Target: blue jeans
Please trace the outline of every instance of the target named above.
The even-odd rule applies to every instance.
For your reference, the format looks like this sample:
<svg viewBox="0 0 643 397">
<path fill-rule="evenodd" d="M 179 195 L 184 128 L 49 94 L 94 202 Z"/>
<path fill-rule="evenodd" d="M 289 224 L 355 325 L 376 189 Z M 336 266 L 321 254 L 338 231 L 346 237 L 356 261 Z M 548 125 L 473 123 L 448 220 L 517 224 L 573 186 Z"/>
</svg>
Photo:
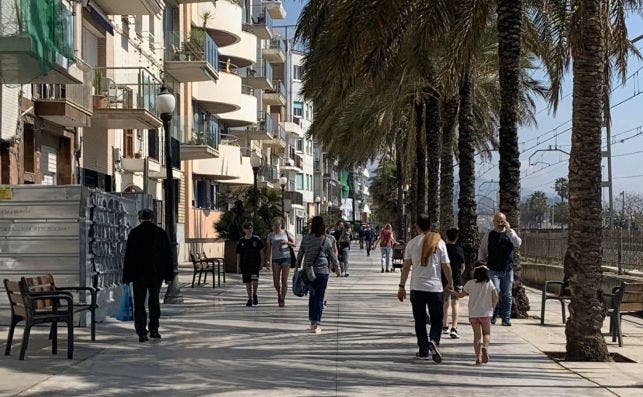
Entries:
<svg viewBox="0 0 643 397">
<path fill-rule="evenodd" d="M 386 269 L 389 269 L 390 260 L 392 251 L 392 247 L 381 247 L 381 264 L 383 269 L 385 264 L 386 265 Z"/>
<path fill-rule="evenodd" d="M 329 275 L 327 274 L 316 274 L 316 279 L 309 287 L 309 319 L 311 324 L 320 325 L 323 310 L 325 291 L 327 286 Z"/>
<path fill-rule="evenodd" d="M 513 271 L 511 268 L 503 271 L 499 271 L 489 270 L 491 280 L 498 292 L 500 300 L 494 311 L 492 319 L 495 320 L 499 314 L 504 321 L 509 322 L 511 317 L 512 297 L 513 275 Z"/>
</svg>

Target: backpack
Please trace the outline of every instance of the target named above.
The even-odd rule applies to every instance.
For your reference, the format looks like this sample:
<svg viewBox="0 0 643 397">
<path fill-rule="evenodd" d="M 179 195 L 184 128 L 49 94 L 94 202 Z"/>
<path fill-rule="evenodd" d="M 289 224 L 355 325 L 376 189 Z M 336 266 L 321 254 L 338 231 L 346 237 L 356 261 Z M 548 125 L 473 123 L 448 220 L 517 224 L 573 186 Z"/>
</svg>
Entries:
<svg viewBox="0 0 643 397">
<path fill-rule="evenodd" d="M 293 294 L 299 297 L 302 297 L 308 294 L 309 290 L 308 286 L 304 278 L 304 270 L 300 268 L 294 271 L 292 282 L 292 288 Z"/>
</svg>

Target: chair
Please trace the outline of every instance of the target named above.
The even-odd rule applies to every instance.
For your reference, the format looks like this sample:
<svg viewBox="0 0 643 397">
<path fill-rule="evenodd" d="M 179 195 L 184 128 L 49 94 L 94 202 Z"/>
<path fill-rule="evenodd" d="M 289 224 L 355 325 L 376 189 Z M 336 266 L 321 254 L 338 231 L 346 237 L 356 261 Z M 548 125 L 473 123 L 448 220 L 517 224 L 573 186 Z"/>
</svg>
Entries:
<svg viewBox="0 0 643 397">
<path fill-rule="evenodd" d="M 571 294 L 568 287 L 568 283 L 567 279 L 563 279 L 563 281 L 546 281 L 542 290 L 541 315 L 541 319 L 540 324 L 544 325 L 545 320 L 545 316 L 546 300 L 558 300 L 561 305 L 562 319 L 562 323 L 565 324 L 566 320 L 566 314 L 565 301 L 571 301 Z M 558 294 L 553 294 L 548 292 L 548 287 L 551 285 L 559 285 L 560 287 Z"/>
<path fill-rule="evenodd" d="M 81 302 L 80 301 L 74 302 L 74 312 L 79 313 L 85 311 L 89 311 L 90 315 L 90 331 L 91 341 L 95 341 L 96 321 L 96 316 L 95 312 L 98 307 L 97 302 L 97 289 L 90 287 L 59 287 L 55 285 L 54 277 L 50 274 L 42 276 L 24 278 L 26 284 L 31 292 L 43 292 L 50 293 L 64 291 L 73 291 L 79 293 L 79 299 L 82 292 L 88 292 L 90 296 L 90 300 L 89 303 Z"/>
<path fill-rule="evenodd" d="M 204 284 L 207 284 L 207 274 L 212 272 L 212 281 L 213 283 L 212 288 L 215 288 L 216 283 L 215 274 L 215 268 L 218 273 L 219 279 L 219 287 L 220 285 L 220 269 L 217 262 L 210 259 L 203 253 L 201 254 L 196 254 L 203 265 L 203 269 L 202 271 L 204 275 Z"/>
<path fill-rule="evenodd" d="M 192 281 L 191 288 L 194 288 L 194 286 L 196 279 L 197 273 L 199 277 L 198 280 L 198 285 L 202 284 L 201 283 L 201 276 L 203 272 L 203 267 L 208 265 L 204 265 L 200 258 L 199 259 L 198 254 L 193 254 L 195 253 L 190 252 L 189 256 L 191 261 L 193 265 L 193 277 Z"/>
<path fill-rule="evenodd" d="M 202 252 L 201 256 L 202 260 L 206 261 L 213 266 L 216 264 L 217 268 L 218 280 L 218 285 L 221 286 L 221 275 L 223 275 L 223 282 L 226 283 L 226 272 L 224 264 L 224 258 L 216 257 L 212 258 L 208 258 L 206 254 Z"/>
<path fill-rule="evenodd" d="M 612 337 L 612 342 L 618 341 L 619 347 L 623 346 L 621 322 L 622 318 L 622 314 L 637 313 L 643 311 L 643 283 L 635 283 L 621 282 L 621 285 L 613 288 L 611 294 L 602 294 L 606 298 L 610 298 L 611 302 L 606 302 L 608 305 L 607 313 L 610 318 L 609 332 Z"/>
<path fill-rule="evenodd" d="M 25 328 L 23 334 L 20 355 L 20 360 L 24 360 L 26 354 L 31 328 L 36 324 L 51 323 L 52 354 L 57 354 L 57 322 L 67 322 L 67 358 L 72 360 L 74 347 L 73 338 L 73 316 L 74 312 L 73 299 L 71 293 L 64 291 L 42 292 L 31 292 L 24 277 L 20 282 L 14 282 L 4 279 L 4 285 L 8 296 L 11 309 L 11 319 L 5 351 L 5 355 L 10 355 L 14 331 L 17 324 L 21 321 L 25 321 Z"/>
</svg>

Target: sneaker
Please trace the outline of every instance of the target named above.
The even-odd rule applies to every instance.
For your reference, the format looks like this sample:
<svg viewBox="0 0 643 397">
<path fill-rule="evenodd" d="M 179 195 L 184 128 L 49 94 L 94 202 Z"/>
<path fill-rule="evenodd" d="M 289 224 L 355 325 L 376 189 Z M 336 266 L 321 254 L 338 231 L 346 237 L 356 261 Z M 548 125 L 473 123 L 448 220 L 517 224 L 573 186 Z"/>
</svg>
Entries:
<svg viewBox="0 0 643 397">
<path fill-rule="evenodd" d="M 492 317 L 491 322 L 492 325 L 495 325 L 496 323 L 496 317 Z"/>
<path fill-rule="evenodd" d="M 415 359 L 420 360 L 428 360 L 429 358 L 428 354 L 418 352 L 418 353 L 415 354 Z"/>
<path fill-rule="evenodd" d="M 147 336 L 139 336 L 139 342 L 141 343 L 145 342 L 149 340 Z"/>
<path fill-rule="evenodd" d="M 253 295 L 252 304 L 254 305 L 258 305 L 258 299 L 257 295 Z"/>
<path fill-rule="evenodd" d="M 447 326 L 443 326 L 442 329 L 442 333 L 445 334 L 449 334 L 449 327 Z"/>
<path fill-rule="evenodd" d="M 149 337 L 153 339 L 161 339 L 161 336 L 158 331 L 150 331 Z"/>
<path fill-rule="evenodd" d="M 283 300 L 279 300 L 278 305 L 280 307 L 284 307 L 285 305 L 285 301 Z"/>
<path fill-rule="evenodd" d="M 432 356 L 433 361 L 437 363 L 441 363 L 442 361 L 442 357 L 435 342 L 433 340 L 429 341 L 429 350 Z"/>
<path fill-rule="evenodd" d="M 512 326 L 511 322 L 508 318 L 507 320 L 502 320 L 502 326 Z"/>
<path fill-rule="evenodd" d="M 250 307 L 254 304 L 253 303 L 252 299 L 248 299 L 247 304 L 246 302 L 246 307 Z"/>
<path fill-rule="evenodd" d="M 391 271 L 388 269 L 386 269 L 385 272 L 387 272 L 387 273 Z"/>
<path fill-rule="evenodd" d="M 349 273 L 345 273 L 344 277 L 349 277 Z"/>
<path fill-rule="evenodd" d="M 384 273 L 384 268 L 382 268 L 381 271 L 381 273 Z"/>
<path fill-rule="evenodd" d="M 489 357 L 488 352 L 486 347 L 482 347 L 481 350 L 481 359 L 482 363 L 488 363 L 489 359 Z"/>
<path fill-rule="evenodd" d="M 391 273 L 395 273 L 395 268 L 392 268 L 391 271 Z"/>
<path fill-rule="evenodd" d="M 455 339 L 459 339 L 460 337 L 458 333 L 456 328 L 451 328 L 450 335 L 451 338 Z"/>
</svg>

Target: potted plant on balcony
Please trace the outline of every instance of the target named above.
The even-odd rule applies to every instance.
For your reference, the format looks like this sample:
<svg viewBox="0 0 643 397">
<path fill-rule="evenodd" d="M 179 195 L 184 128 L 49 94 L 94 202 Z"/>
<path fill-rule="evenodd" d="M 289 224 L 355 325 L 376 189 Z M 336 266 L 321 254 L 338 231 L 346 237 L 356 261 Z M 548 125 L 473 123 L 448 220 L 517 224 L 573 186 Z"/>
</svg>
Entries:
<svg viewBox="0 0 643 397">
<path fill-rule="evenodd" d="M 108 104 L 107 98 L 102 87 L 103 81 L 102 75 L 99 69 L 95 69 L 94 77 L 93 82 L 94 94 L 92 98 L 93 104 L 93 108 L 96 109 L 106 108 Z"/>
<path fill-rule="evenodd" d="M 218 198 L 223 202 L 235 202 L 233 208 L 225 212 L 214 226 L 220 238 L 225 240 L 224 253 L 225 271 L 236 272 L 236 247 L 238 240 L 244 235 L 242 225 L 247 221 L 252 221 L 254 228 L 254 233 L 264 239 L 270 231 L 270 226 L 274 217 L 282 216 L 280 193 L 275 189 L 247 187 L 238 189 L 228 194 L 223 194 Z"/>
</svg>

